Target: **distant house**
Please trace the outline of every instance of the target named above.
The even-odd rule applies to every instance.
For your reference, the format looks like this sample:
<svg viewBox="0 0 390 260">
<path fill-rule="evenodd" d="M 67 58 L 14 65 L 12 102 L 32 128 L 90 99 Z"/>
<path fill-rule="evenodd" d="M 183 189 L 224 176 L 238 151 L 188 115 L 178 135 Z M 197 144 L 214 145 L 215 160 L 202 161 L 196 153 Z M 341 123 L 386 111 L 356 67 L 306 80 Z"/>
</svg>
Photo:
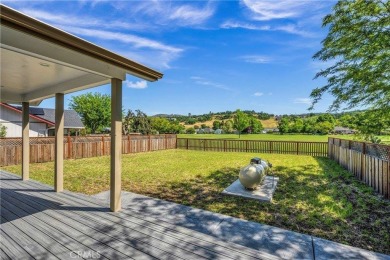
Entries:
<svg viewBox="0 0 390 260">
<path fill-rule="evenodd" d="M 264 128 L 262 132 L 263 133 L 268 133 L 279 132 L 279 129 L 277 128 Z"/>
<path fill-rule="evenodd" d="M 31 106 L 29 110 L 30 118 L 30 137 L 39 137 L 54 136 L 55 116 L 55 109 L 32 107 Z M 6 127 L 6 137 L 22 137 L 22 114 L 21 107 L 17 106 L 12 106 L 8 104 L 4 103 L 0 103 L 0 124 Z M 72 130 L 78 131 L 85 128 L 78 114 L 73 110 L 64 110 L 64 134 L 66 135 Z"/>
<path fill-rule="evenodd" d="M 221 129 L 216 129 L 214 132 L 214 134 L 223 134 L 223 130 Z"/>
<path fill-rule="evenodd" d="M 357 131 L 346 127 L 336 126 L 333 131 L 334 134 L 353 134 L 357 132 Z"/>
</svg>

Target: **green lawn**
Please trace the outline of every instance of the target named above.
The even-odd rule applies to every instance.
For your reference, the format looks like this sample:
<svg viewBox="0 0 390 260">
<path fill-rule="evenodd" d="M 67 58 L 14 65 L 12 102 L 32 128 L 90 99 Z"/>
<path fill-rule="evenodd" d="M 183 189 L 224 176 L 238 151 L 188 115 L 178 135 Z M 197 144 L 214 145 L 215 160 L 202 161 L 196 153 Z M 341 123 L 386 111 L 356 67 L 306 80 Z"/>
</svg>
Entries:
<svg viewBox="0 0 390 260">
<path fill-rule="evenodd" d="M 122 176 L 123 189 L 134 192 L 228 215 L 292 230 L 375 251 L 390 254 L 390 215 L 390 202 L 382 199 L 373 192 L 371 188 L 358 181 L 334 162 L 326 158 L 318 157 L 289 155 L 211 152 L 179 150 L 167 150 L 157 152 L 123 155 Z M 273 163 L 275 172 L 280 181 L 272 203 L 263 203 L 246 199 L 221 195 L 221 191 L 237 179 L 239 169 L 247 164 L 253 156 L 259 156 Z M 64 182 L 65 188 L 72 191 L 93 194 L 109 189 L 109 157 L 92 158 L 64 161 Z M 31 178 L 53 186 L 53 170 L 54 164 L 50 162 L 30 165 Z M 2 169 L 20 174 L 21 166 L 9 166 Z"/>
</svg>

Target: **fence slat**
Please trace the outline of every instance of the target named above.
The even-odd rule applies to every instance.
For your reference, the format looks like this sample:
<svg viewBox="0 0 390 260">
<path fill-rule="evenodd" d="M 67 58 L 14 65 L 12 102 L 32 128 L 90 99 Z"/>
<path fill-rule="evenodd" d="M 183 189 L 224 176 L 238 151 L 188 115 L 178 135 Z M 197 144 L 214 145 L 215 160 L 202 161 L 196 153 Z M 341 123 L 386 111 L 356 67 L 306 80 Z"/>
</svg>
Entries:
<svg viewBox="0 0 390 260">
<path fill-rule="evenodd" d="M 72 137 L 69 136 L 64 138 L 64 159 L 74 159 L 110 155 L 110 136 L 94 136 L 82 137 L 84 136 Z M 130 134 L 128 137 L 124 136 L 122 140 L 123 154 L 134 152 L 144 152 L 168 149 L 175 149 L 177 141 L 176 135 L 167 134 L 165 135 L 157 135 L 149 136 L 135 135 L 130 138 Z M 54 137 L 40 137 L 38 138 L 30 138 L 30 163 L 46 162 L 54 160 Z M 20 163 L 21 153 L 22 153 L 21 144 L 21 138 L 0 138 L 0 166 L 14 165 Z"/>
<path fill-rule="evenodd" d="M 328 143 L 328 157 L 337 162 L 346 169 L 350 171 L 358 179 L 364 182 L 386 198 L 390 200 L 390 171 L 389 167 L 390 163 L 390 146 L 388 145 L 374 144 L 349 140 L 345 140 L 336 138 L 329 138 Z"/>
<path fill-rule="evenodd" d="M 210 139 L 179 138 L 177 138 L 177 149 L 197 150 L 216 151 L 234 152 L 269 153 L 296 154 L 302 155 L 323 156 L 328 156 L 328 142 L 307 142 L 285 141 L 274 141 L 252 140 L 232 140 Z"/>
</svg>

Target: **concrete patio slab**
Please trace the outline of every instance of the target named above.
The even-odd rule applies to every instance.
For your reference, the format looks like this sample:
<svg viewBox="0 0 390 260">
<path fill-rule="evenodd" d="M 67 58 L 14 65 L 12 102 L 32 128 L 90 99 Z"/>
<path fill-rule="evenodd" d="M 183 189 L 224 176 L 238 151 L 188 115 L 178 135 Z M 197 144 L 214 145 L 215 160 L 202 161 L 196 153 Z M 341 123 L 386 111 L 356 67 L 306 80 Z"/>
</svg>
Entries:
<svg viewBox="0 0 390 260">
<path fill-rule="evenodd" d="M 213 236 L 227 242 L 231 242 L 266 253 L 268 253 L 282 259 L 367 259 L 390 260 L 390 256 L 385 255 L 349 246 L 295 232 L 286 230 L 279 228 L 248 221 L 183 205 L 129 192 L 122 192 L 122 206 L 127 210 L 138 212 L 142 212 L 151 217 Z M 98 198 L 108 205 L 109 201 L 109 192 L 105 191 L 92 197 Z"/>
<path fill-rule="evenodd" d="M 317 260 L 340 259 L 359 259 L 382 260 L 390 260 L 390 256 L 388 255 L 381 254 L 366 250 L 342 244 L 327 240 L 319 238 L 313 237 L 313 243 L 315 255 Z"/>
<path fill-rule="evenodd" d="M 247 198 L 266 202 L 270 202 L 275 191 L 279 178 L 277 177 L 270 176 L 266 176 L 262 184 L 258 186 L 258 188 L 254 190 L 249 190 L 245 189 L 238 179 L 234 182 L 221 193 L 223 194 L 235 196 L 238 196 Z"/>
<path fill-rule="evenodd" d="M 291 259 L 313 259 L 313 253 L 311 236 L 306 235 L 274 227 L 244 220 L 239 219 L 224 215 L 190 207 L 129 192 L 122 192 L 122 207 L 128 210 L 132 210 L 136 212 L 142 212 L 154 218 L 160 219 L 169 223 L 184 227 L 216 237 L 223 241 L 236 243 L 244 246 L 277 256 L 278 258 Z M 109 192 L 106 191 L 93 196 L 102 200 L 108 204 L 108 200 Z"/>
</svg>

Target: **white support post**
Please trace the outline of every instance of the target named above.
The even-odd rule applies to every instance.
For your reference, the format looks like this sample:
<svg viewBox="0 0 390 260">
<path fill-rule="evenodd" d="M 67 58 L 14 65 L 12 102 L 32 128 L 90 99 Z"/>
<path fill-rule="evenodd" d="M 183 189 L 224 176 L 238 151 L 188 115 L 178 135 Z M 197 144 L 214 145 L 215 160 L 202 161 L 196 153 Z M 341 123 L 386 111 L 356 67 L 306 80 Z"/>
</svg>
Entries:
<svg viewBox="0 0 390 260">
<path fill-rule="evenodd" d="M 111 211 L 116 212 L 121 209 L 121 166 L 122 144 L 122 80 L 113 78 L 111 80 L 111 142 L 110 181 L 110 207 Z"/>
<path fill-rule="evenodd" d="M 29 140 L 29 102 L 22 102 L 22 180 L 29 180 L 29 157 L 30 153 Z"/>
<path fill-rule="evenodd" d="M 64 158 L 63 154 L 64 144 L 64 93 L 56 93 L 55 98 L 55 171 L 54 188 L 57 193 L 63 191 L 63 162 Z"/>
</svg>

